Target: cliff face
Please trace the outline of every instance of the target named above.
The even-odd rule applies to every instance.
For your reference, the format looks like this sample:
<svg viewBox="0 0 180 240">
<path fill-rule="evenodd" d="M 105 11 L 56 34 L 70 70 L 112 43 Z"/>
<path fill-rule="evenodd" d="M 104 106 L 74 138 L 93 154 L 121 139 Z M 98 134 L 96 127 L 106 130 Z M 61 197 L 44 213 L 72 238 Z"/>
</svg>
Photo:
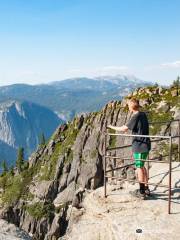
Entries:
<svg viewBox="0 0 180 240">
<path fill-rule="evenodd" d="M 12 163 L 16 157 L 16 152 L 18 147 L 24 147 L 26 156 L 28 156 L 34 151 L 37 146 L 39 142 L 39 135 L 43 133 L 48 139 L 57 127 L 62 121 L 53 112 L 46 108 L 28 102 L 8 101 L 6 102 L 0 103 L 0 147 L 1 145 L 0 154 L 0 160 L 5 159 Z"/>
<path fill-rule="evenodd" d="M 85 195 L 85 189 L 95 189 L 103 185 L 103 157 L 104 141 L 106 125 L 109 124 L 121 126 L 129 120 L 130 116 L 127 110 L 127 98 L 121 102 L 115 101 L 108 104 L 99 112 L 88 114 L 88 115 L 75 118 L 72 122 L 59 126 L 47 144 L 39 148 L 29 159 L 29 167 L 24 169 L 20 174 L 7 173 L 0 177 L 1 197 L 2 217 L 20 227 L 32 235 L 34 239 L 57 239 L 65 234 L 68 226 L 71 209 L 70 204 L 80 209 Z M 166 112 L 160 103 L 166 94 L 166 90 L 158 88 L 144 88 L 132 94 L 141 99 L 141 104 L 152 113 L 148 115 L 152 120 L 159 115 L 166 120 L 180 117 L 179 110 L 179 95 L 173 96 L 173 90 L 168 90 L 169 101 L 164 99 L 168 114 L 164 114 Z M 118 137 L 112 137 L 107 139 L 108 146 L 112 147 L 130 144 L 131 140 L 126 138 Z M 113 150 L 112 154 L 124 157 L 131 156 L 131 152 L 130 148 Z M 134 178 L 134 174 L 133 169 L 126 169 L 126 171 L 116 172 L 113 174 L 123 177 Z M 151 128 L 151 131 L 169 134 L 170 129 L 169 125 L 162 128 Z M 119 161 L 113 161 L 109 163 L 108 168 L 125 164 L 121 160 Z M 152 156 L 157 152 L 157 143 L 153 143 Z M 173 133 L 177 133 L 177 124 L 173 124 Z M 156 149 L 153 148 L 156 144 Z"/>
<path fill-rule="evenodd" d="M 103 184 L 103 162 L 102 157 L 103 153 L 104 135 L 105 126 L 108 122 L 113 124 L 117 123 L 120 125 L 124 124 L 129 115 L 124 111 L 119 102 L 115 102 L 108 105 L 100 112 L 90 114 L 84 117 L 76 118 L 70 123 L 59 127 L 54 134 L 47 145 L 42 147 L 29 158 L 29 168 L 19 175 L 12 176 L 8 175 L 7 185 L 12 184 L 10 188 L 6 188 L 2 195 L 2 204 L 9 204 L 8 210 L 3 213 L 4 218 L 22 228 L 33 235 L 37 239 L 51 239 L 52 235 L 56 238 L 64 234 L 68 225 L 68 218 L 67 213 L 69 204 L 73 201 L 73 205 L 79 207 L 83 196 L 84 188 L 90 188 L 95 189 Z M 21 195 L 20 201 L 19 194 Z"/>
</svg>

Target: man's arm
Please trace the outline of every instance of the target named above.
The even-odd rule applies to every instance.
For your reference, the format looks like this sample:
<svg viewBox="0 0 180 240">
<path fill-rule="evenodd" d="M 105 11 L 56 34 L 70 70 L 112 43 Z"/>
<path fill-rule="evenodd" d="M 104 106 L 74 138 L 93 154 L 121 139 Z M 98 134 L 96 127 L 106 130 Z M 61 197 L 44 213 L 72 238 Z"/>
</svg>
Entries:
<svg viewBox="0 0 180 240">
<path fill-rule="evenodd" d="M 114 130 L 118 131 L 125 132 L 129 129 L 128 128 L 126 125 L 120 126 L 122 127 L 111 126 L 113 125 L 108 125 L 107 127 Z"/>
</svg>

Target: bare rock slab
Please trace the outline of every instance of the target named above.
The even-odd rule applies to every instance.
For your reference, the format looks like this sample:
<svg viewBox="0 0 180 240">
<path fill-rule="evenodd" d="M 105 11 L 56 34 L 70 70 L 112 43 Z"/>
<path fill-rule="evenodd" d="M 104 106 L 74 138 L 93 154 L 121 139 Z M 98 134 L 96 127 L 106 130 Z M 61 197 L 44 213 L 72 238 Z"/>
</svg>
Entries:
<svg viewBox="0 0 180 240">
<path fill-rule="evenodd" d="M 180 163 L 173 162 L 172 171 L 172 214 L 168 215 L 168 193 L 167 188 L 157 187 L 151 186 L 152 197 L 146 200 L 141 200 L 134 197 L 129 194 L 130 190 L 136 189 L 139 186 L 126 183 L 123 185 L 123 189 L 119 188 L 117 186 L 108 185 L 108 197 L 104 199 L 104 188 L 102 187 L 88 194 L 83 202 L 84 214 L 79 217 L 78 221 L 74 222 L 66 235 L 63 239 L 70 240 L 134 240 L 138 239 L 145 240 L 165 240 L 180 239 L 180 176 Z M 150 181 L 155 183 L 168 184 L 168 164 L 154 163 L 150 169 Z"/>
</svg>

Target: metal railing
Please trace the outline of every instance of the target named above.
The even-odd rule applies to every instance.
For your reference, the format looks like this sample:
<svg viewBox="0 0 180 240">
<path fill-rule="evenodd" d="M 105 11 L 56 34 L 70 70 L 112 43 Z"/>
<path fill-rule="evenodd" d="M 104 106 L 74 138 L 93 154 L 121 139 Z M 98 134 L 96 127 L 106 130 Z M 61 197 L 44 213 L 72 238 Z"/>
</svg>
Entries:
<svg viewBox="0 0 180 240">
<path fill-rule="evenodd" d="M 139 182 L 136 180 L 132 180 L 111 176 L 107 176 L 107 173 L 111 172 L 132 166 L 134 165 L 134 162 L 129 164 L 107 170 L 107 160 L 111 159 L 132 160 L 132 158 L 124 158 L 120 156 L 112 156 L 107 154 L 109 151 L 117 149 L 122 149 L 127 147 L 131 147 L 131 145 L 120 146 L 120 147 L 107 148 L 107 136 L 118 136 L 127 138 L 132 137 L 141 137 L 153 139 L 160 141 L 165 140 L 169 141 L 169 145 L 168 149 L 169 151 L 168 155 L 162 156 L 163 157 L 167 157 L 170 159 L 167 161 L 158 161 L 154 159 L 160 159 L 158 158 L 149 159 L 145 160 L 139 159 L 142 161 L 144 161 L 148 163 L 148 168 L 147 166 L 148 172 L 148 179 L 149 177 L 149 162 L 160 163 L 168 163 L 169 165 L 169 172 L 168 170 L 169 176 L 168 185 L 165 185 L 157 183 L 149 183 L 148 181 L 148 185 L 150 185 L 169 188 L 168 189 L 168 214 L 172 213 L 171 212 L 171 203 L 172 177 L 172 157 L 173 153 L 172 142 L 173 139 L 178 138 L 178 159 L 180 162 L 180 119 L 176 120 L 172 120 L 167 122 L 154 122 L 149 124 L 166 124 L 170 123 L 170 128 L 172 122 L 178 122 L 178 135 L 173 136 L 169 136 L 155 135 L 137 135 L 127 134 L 115 133 L 111 133 L 107 132 L 108 128 L 106 127 L 105 137 L 104 148 L 104 196 L 107 197 L 107 180 L 108 178 L 115 179 L 122 181 L 122 182 L 127 181 L 137 183 Z M 170 131 L 171 133 L 171 128 Z"/>
</svg>

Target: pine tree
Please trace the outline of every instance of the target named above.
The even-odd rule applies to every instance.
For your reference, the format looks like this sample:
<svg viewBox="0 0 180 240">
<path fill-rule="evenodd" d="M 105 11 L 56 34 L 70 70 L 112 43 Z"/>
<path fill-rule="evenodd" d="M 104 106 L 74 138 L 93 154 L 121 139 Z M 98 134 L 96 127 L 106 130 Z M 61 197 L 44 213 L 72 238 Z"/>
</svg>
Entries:
<svg viewBox="0 0 180 240">
<path fill-rule="evenodd" d="M 42 145 L 40 146 L 45 145 L 46 141 L 44 133 L 41 133 L 39 137 L 39 144 Z"/>
<path fill-rule="evenodd" d="M 11 176 L 14 176 L 14 167 L 12 165 L 9 170 Z"/>
<path fill-rule="evenodd" d="M 16 167 L 17 167 L 19 172 L 21 172 L 23 170 L 24 160 L 24 148 L 23 147 L 19 147 L 17 157 L 16 163 Z"/>
<path fill-rule="evenodd" d="M 3 159 L 2 164 L 2 171 L 4 175 L 8 170 L 7 164 L 5 159 L 4 161 Z"/>
<path fill-rule="evenodd" d="M 176 80 L 173 81 L 172 87 L 175 87 L 177 90 L 177 96 L 179 96 L 180 82 L 180 77 L 178 76 Z"/>
<path fill-rule="evenodd" d="M 180 78 L 179 75 L 175 81 L 174 79 L 172 86 L 174 87 L 178 87 L 179 89 L 180 85 Z"/>
<path fill-rule="evenodd" d="M 157 87 L 160 85 L 156 82 L 155 82 L 154 87 L 158 88 Z"/>
</svg>

